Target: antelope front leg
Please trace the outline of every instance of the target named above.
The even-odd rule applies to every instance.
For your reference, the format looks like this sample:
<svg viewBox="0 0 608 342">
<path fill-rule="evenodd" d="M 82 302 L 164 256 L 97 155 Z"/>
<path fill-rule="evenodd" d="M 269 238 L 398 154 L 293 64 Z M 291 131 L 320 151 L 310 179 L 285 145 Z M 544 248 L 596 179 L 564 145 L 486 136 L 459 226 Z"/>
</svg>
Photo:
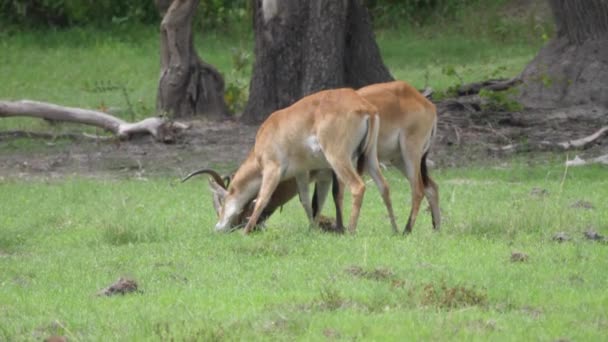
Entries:
<svg viewBox="0 0 608 342">
<path fill-rule="evenodd" d="M 244 230 L 244 234 L 247 234 L 251 232 L 255 226 L 263 210 L 267 205 L 280 180 L 280 167 L 277 165 L 272 165 L 264 168 L 262 182 L 254 210 Z"/>
<path fill-rule="evenodd" d="M 351 192 L 352 196 L 352 207 L 348 229 L 350 233 L 355 233 L 362 203 L 365 191 L 365 184 L 363 181 L 351 165 L 346 165 L 338 163 L 334 163 L 334 170 L 337 176 L 337 178 L 347 186 Z"/>
</svg>

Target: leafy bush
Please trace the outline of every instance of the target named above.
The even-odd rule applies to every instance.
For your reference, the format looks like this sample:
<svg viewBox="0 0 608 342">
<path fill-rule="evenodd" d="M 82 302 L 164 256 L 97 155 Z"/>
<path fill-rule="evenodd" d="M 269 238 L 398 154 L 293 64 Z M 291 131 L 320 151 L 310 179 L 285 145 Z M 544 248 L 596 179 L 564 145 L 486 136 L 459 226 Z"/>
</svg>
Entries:
<svg viewBox="0 0 608 342">
<path fill-rule="evenodd" d="M 133 0 L 129 1 L 115 0 L 98 0 L 94 1 L 70 0 L 0 0 L 0 22 L 29 27 L 67 27 L 79 25 L 91 25 L 118 24 L 126 22 L 149 24 L 157 24 L 161 21 L 153 0 Z M 204 17 L 200 21 L 205 28 L 221 28 L 232 22 L 239 22 L 247 15 L 247 0 L 202 0 L 198 9 L 200 17 Z"/>
<path fill-rule="evenodd" d="M 401 26 L 405 23 L 420 26 L 432 23 L 433 20 L 439 18 L 452 18 L 464 9 L 471 5 L 486 0 L 367 0 L 366 3 L 373 18 L 376 26 L 384 27 Z"/>
<path fill-rule="evenodd" d="M 132 21 L 148 23 L 158 20 L 159 16 L 153 1 L 145 0 L 120 1 L 116 0 L 83 1 L 79 0 L 0 0 L 0 7 L 2 14 L 1 20 L 13 24 L 40 27 L 48 26 L 55 27 L 64 27 L 85 24 L 99 24 L 115 22 Z"/>
<path fill-rule="evenodd" d="M 514 112 L 521 111 L 523 108 L 522 104 L 515 100 L 516 92 L 516 88 L 512 88 L 504 91 L 493 91 L 484 89 L 480 90 L 479 95 L 485 102 L 481 109 L 492 111 L 501 111 Z"/>
</svg>

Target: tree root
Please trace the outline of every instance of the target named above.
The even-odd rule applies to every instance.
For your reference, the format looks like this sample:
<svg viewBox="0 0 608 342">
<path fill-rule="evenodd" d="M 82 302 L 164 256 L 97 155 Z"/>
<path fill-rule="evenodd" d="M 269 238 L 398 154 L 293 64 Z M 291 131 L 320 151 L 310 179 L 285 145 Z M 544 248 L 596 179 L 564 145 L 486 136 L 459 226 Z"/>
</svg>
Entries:
<svg viewBox="0 0 608 342">
<path fill-rule="evenodd" d="M 502 91 L 509 89 L 522 83 L 521 79 L 516 77 L 509 79 L 494 79 L 478 82 L 468 84 L 460 86 L 457 91 L 458 95 L 462 96 L 478 94 L 481 90 Z"/>
</svg>

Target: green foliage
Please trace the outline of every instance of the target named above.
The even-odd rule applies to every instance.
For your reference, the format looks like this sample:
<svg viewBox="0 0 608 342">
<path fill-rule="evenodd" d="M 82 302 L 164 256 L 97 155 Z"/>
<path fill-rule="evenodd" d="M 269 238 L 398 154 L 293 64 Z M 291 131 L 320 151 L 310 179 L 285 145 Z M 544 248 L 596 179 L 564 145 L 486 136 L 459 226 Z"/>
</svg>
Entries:
<svg viewBox="0 0 608 342">
<path fill-rule="evenodd" d="M 515 98 L 516 93 L 518 89 L 512 88 L 507 90 L 501 91 L 495 91 L 484 89 L 480 89 L 479 96 L 485 101 L 482 107 L 483 110 L 494 111 L 501 111 L 514 112 L 521 111 L 523 107 Z"/>
<path fill-rule="evenodd" d="M 237 114 L 242 112 L 248 99 L 249 74 L 251 73 L 251 55 L 245 50 L 241 48 L 231 48 L 232 62 L 232 68 L 229 73 L 225 75 L 227 81 L 225 89 L 224 99 L 229 108 L 232 113 Z"/>
<path fill-rule="evenodd" d="M 122 84 L 114 83 L 110 81 L 96 81 L 92 83 L 94 84 L 85 83 L 84 87 L 84 91 L 92 93 L 97 93 L 118 92 L 122 95 L 124 102 L 126 108 L 119 111 L 122 113 L 113 113 L 118 114 L 128 115 L 128 116 L 132 122 L 135 122 L 136 115 L 135 108 L 132 103 L 129 93 L 129 89 L 127 88 L 126 84 Z M 109 108 L 108 109 L 102 101 L 99 106 L 102 111 L 107 112 Z M 140 109 L 147 109 L 140 100 L 138 102 Z M 140 117 L 142 115 L 150 114 L 149 112 L 140 113 Z"/>
<path fill-rule="evenodd" d="M 0 22 L 23 26 L 36 27 L 58 27 L 87 26 L 91 25 L 102 26 L 111 24 L 118 25 L 127 23 L 134 24 L 157 24 L 161 21 L 153 0 L 133 0 L 129 1 L 113 0 L 84 1 L 80 0 L 0 0 Z M 248 0 L 202 0 L 198 8 L 198 23 L 205 28 L 223 29 L 228 26 L 243 23 L 248 15 Z"/>
<path fill-rule="evenodd" d="M 62 27 L 87 24 L 121 23 L 127 21 L 146 23 L 156 22 L 159 16 L 152 0 L 134 0 L 130 1 L 108 0 L 89 1 L 73 0 L 0 0 L 0 7 L 2 11 L 1 20 L 15 24 L 33 26 L 55 26 Z"/>
<path fill-rule="evenodd" d="M 199 13 L 198 20 L 201 26 L 208 29 L 217 29 L 223 31 L 227 31 L 232 26 L 242 27 L 243 26 L 249 27 L 251 25 L 250 14 L 251 16 L 250 2 L 247 0 L 202 0 L 198 8 Z"/>
<path fill-rule="evenodd" d="M 390 27 L 401 26 L 405 23 L 415 26 L 424 26 L 432 24 L 440 20 L 442 21 L 452 19 L 473 5 L 489 1 L 487 0 L 367 0 L 366 3 L 376 26 L 381 27 Z"/>
</svg>

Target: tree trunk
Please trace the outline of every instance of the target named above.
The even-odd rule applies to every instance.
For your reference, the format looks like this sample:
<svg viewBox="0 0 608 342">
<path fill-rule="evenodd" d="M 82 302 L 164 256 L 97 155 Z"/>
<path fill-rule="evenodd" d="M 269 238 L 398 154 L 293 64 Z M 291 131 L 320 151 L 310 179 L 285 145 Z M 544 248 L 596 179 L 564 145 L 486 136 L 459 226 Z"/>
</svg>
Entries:
<svg viewBox="0 0 608 342">
<path fill-rule="evenodd" d="M 382 60 L 373 33 L 368 13 L 361 0 L 252 0 L 255 41 L 255 59 L 250 86 L 250 94 L 242 119 L 249 123 L 259 123 L 275 110 L 289 106 L 302 97 L 321 90 L 342 87 L 358 88 L 369 84 L 389 81 L 393 79 Z"/>
<path fill-rule="evenodd" d="M 157 111 L 167 113 L 173 117 L 180 117 L 196 115 L 203 115 L 209 118 L 217 119 L 225 117 L 229 112 L 224 100 L 224 80 L 218 71 L 212 66 L 201 60 L 197 54 L 193 44 L 192 24 L 199 2 L 198 0 L 156 0 L 156 5 L 163 18 L 160 27 L 161 71 L 157 97 Z"/>
<path fill-rule="evenodd" d="M 549 0 L 555 19 L 557 35 L 539 53 L 533 61 L 528 65 L 520 76 L 524 83 L 521 89 L 520 100 L 524 106 L 534 108 L 552 108 L 577 105 L 588 105 L 599 106 L 608 108 L 608 0 Z"/>
</svg>

